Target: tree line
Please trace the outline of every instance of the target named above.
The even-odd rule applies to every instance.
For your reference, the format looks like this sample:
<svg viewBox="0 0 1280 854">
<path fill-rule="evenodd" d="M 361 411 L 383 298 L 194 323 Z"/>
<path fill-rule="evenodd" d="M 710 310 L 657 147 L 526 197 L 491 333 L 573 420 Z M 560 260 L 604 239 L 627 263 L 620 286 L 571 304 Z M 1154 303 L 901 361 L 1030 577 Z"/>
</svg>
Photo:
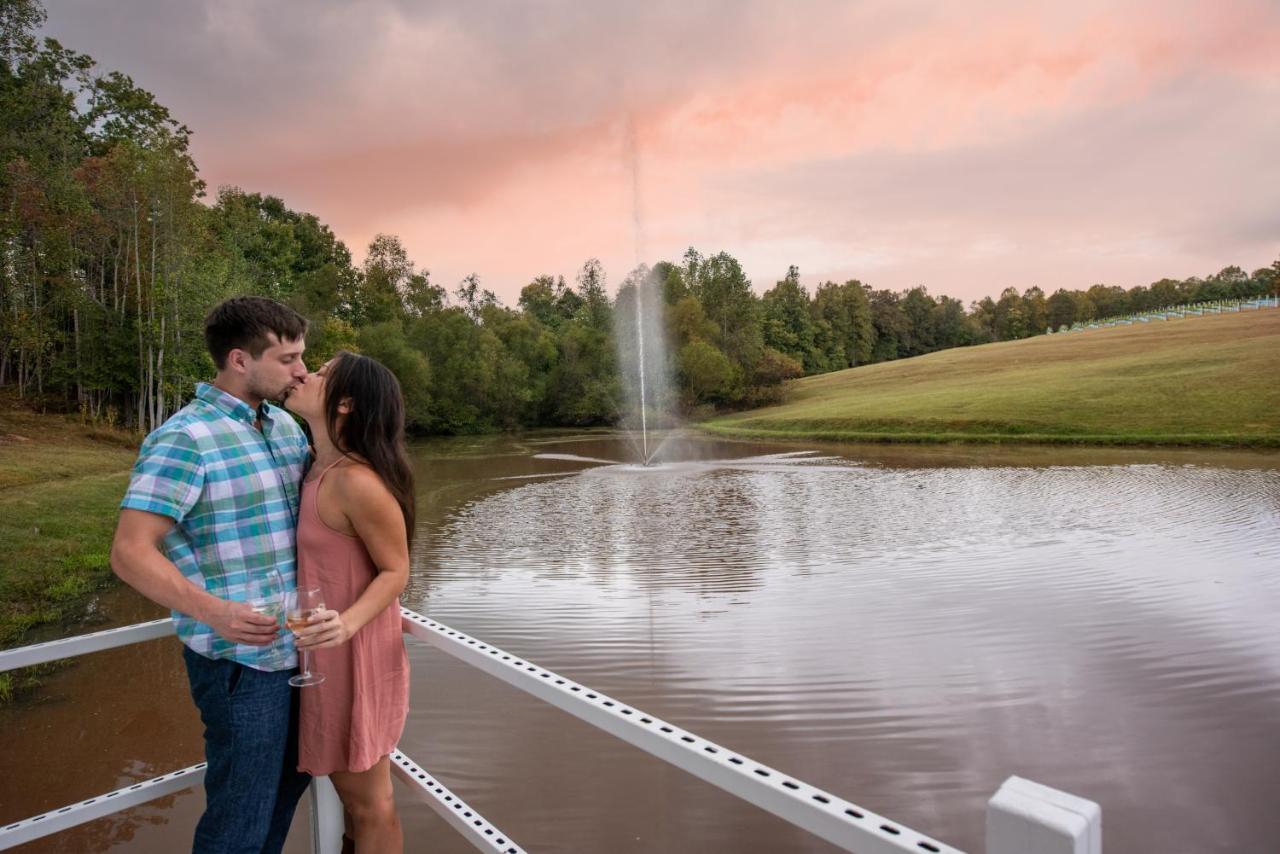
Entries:
<svg viewBox="0 0 1280 854">
<path fill-rule="evenodd" d="M 309 359 L 315 363 L 346 347 L 386 361 L 406 391 L 410 428 L 417 433 L 449 434 L 540 426 L 613 424 L 621 418 L 621 391 L 613 329 L 620 298 L 610 298 L 603 265 L 590 258 L 570 283 L 560 276 L 538 275 L 522 288 L 516 306 L 506 306 L 473 274 L 449 291 L 413 262 L 396 236 L 378 235 L 359 265 L 326 223 L 273 197 L 226 186 L 210 200 L 189 149 L 191 132 L 125 74 L 101 71 L 91 58 L 36 34 L 46 17 L 35 0 L 0 0 L 0 387 L 141 431 L 153 429 L 189 398 L 194 382 L 213 373 L 202 340 L 202 316 L 217 300 L 248 292 L 287 301 L 310 319 Z M 788 379 L 955 347 L 1028 337 L 1084 320 L 1201 300 L 1257 296 L 1280 288 L 1280 261 L 1252 273 L 1231 266 L 1207 278 L 1167 279 L 1127 290 L 1102 284 L 1078 291 L 1011 288 L 970 304 L 917 287 L 896 293 L 853 281 L 821 283 L 809 294 L 795 267 L 760 296 L 734 256 L 689 250 L 683 258 L 632 272 L 618 289 L 661 287 L 678 407 L 684 412 L 757 406 L 778 400 Z"/>
</svg>

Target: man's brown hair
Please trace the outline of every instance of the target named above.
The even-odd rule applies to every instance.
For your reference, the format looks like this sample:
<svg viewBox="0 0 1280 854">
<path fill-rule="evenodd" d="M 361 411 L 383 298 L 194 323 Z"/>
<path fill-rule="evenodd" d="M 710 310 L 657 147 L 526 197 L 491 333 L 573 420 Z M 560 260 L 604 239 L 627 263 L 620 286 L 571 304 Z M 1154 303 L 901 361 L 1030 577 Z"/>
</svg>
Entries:
<svg viewBox="0 0 1280 854">
<path fill-rule="evenodd" d="M 279 341 L 295 341 L 304 338 L 309 322 L 296 311 L 272 299 L 254 296 L 243 296 L 228 299 L 214 307 L 205 318 L 205 341 L 211 357 L 219 371 L 225 367 L 228 354 L 234 349 L 246 350 L 256 360 L 271 344 L 269 334 L 274 333 Z"/>
</svg>

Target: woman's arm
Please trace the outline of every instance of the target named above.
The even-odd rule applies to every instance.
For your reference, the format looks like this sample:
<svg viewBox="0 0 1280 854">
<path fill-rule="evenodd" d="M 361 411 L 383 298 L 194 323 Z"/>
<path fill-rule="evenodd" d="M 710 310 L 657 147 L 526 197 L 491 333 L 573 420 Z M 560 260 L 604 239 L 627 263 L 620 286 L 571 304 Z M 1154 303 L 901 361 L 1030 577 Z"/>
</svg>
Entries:
<svg viewBox="0 0 1280 854">
<path fill-rule="evenodd" d="M 302 648 L 321 648 L 341 645 L 395 601 L 406 585 L 409 573 L 407 533 L 399 504 L 375 472 L 362 465 L 341 467 L 333 473 L 339 476 L 335 491 L 338 507 L 349 521 L 371 557 L 377 571 L 375 578 L 351 606 L 340 614 L 331 610 L 323 612 L 298 634 L 298 646 Z"/>
</svg>

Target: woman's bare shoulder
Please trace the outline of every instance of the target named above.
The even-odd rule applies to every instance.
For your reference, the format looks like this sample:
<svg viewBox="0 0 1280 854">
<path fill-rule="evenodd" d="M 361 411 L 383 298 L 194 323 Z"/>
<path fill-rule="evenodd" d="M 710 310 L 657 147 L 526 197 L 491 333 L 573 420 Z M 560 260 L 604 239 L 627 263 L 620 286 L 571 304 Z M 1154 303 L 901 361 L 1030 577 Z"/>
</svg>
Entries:
<svg viewBox="0 0 1280 854">
<path fill-rule="evenodd" d="M 370 464 L 358 458 L 353 458 L 337 467 L 334 473 L 338 475 L 341 491 L 359 499 L 373 498 L 391 494 L 382 479 Z"/>
</svg>

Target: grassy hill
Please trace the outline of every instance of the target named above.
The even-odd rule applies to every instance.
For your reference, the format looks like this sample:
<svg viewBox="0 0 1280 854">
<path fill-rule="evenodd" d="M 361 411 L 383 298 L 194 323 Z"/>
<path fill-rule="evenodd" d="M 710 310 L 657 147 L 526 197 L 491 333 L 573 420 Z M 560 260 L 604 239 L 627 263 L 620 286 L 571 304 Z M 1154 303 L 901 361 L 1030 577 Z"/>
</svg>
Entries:
<svg viewBox="0 0 1280 854">
<path fill-rule="evenodd" d="M 796 381 L 786 404 L 711 419 L 701 426 L 710 432 L 741 437 L 913 442 L 1000 441 L 1092 444 L 1148 444 L 1280 447 L 1280 311 L 1265 310 L 1094 330 L 943 351 L 921 357 L 854 368 Z"/>
</svg>

